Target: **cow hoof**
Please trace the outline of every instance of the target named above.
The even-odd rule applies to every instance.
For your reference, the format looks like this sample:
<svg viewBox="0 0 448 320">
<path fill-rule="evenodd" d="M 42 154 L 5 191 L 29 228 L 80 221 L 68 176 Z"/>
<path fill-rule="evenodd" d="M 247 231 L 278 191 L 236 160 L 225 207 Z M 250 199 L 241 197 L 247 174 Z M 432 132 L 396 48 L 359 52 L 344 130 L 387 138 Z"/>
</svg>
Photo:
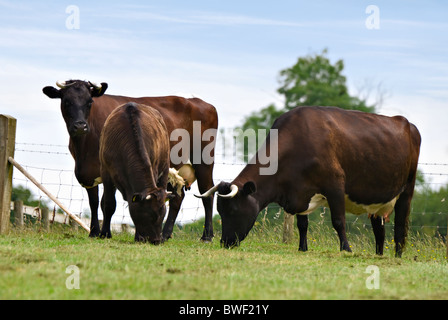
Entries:
<svg viewBox="0 0 448 320">
<path fill-rule="evenodd" d="M 100 236 L 101 239 L 105 239 L 105 238 L 109 239 L 112 238 L 111 233 L 104 233 L 106 234 L 101 233 Z"/>
<path fill-rule="evenodd" d="M 93 231 L 93 230 L 89 233 L 89 237 L 92 238 L 98 238 L 100 235 L 101 234 L 97 231 Z"/>
</svg>

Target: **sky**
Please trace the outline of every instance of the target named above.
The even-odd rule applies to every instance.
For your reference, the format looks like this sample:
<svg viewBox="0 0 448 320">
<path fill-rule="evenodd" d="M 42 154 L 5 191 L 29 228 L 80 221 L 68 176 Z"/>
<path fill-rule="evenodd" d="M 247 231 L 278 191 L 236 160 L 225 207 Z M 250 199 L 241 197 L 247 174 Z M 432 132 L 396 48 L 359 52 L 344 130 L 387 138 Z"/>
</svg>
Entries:
<svg viewBox="0 0 448 320">
<path fill-rule="evenodd" d="M 183 95 L 199 97 L 217 107 L 220 128 L 230 128 L 240 124 L 245 116 L 272 103 L 282 108 L 283 98 L 277 93 L 279 71 L 294 65 L 299 57 L 322 52 L 326 47 L 332 64 L 342 58 L 350 94 L 365 94 L 361 89 L 367 84 L 372 89 L 370 99 L 375 101 L 375 89 L 379 84 L 386 98 L 377 112 L 387 115 L 403 115 L 418 127 L 422 136 L 420 163 L 448 163 L 448 17 L 448 1 L 377 1 L 373 0 L 310 1 L 288 0 L 266 1 L 132 1 L 18 1 L 0 0 L 0 112 L 18 118 L 17 141 L 21 143 L 67 145 L 69 137 L 60 112 L 60 100 L 52 100 L 42 94 L 42 88 L 59 80 L 79 79 L 109 83 L 107 93 L 131 96 Z M 28 165 L 39 165 L 43 162 L 50 167 L 72 168 L 74 162 L 69 157 L 40 160 L 39 154 L 17 153 L 18 160 Z M 422 166 L 423 171 L 448 170 L 448 166 Z M 375 11 L 367 10 L 369 5 L 374 5 Z"/>
</svg>

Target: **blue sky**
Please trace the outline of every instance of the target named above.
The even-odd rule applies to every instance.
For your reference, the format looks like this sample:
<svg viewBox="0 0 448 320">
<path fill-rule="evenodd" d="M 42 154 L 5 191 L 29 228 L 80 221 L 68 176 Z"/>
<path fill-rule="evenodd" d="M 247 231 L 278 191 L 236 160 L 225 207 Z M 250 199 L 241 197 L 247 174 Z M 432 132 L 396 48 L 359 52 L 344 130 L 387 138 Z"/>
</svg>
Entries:
<svg viewBox="0 0 448 320">
<path fill-rule="evenodd" d="M 218 107 L 221 127 L 232 127 L 241 123 L 244 116 L 271 103 L 282 104 L 282 98 L 277 93 L 279 71 L 294 64 L 298 57 L 328 49 L 331 61 L 343 59 L 350 92 L 356 95 L 365 82 L 374 86 L 379 83 L 387 92 L 386 99 L 379 112 L 389 115 L 402 114 L 419 127 L 423 137 L 421 162 L 448 162 L 448 146 L 446 121 L 448 117 L 448 3 L 443 1 L 257 1 L 37 1 L 18 1 L 0 0 L 0 113 L 10 114 L 19 119 L 17 140 L 22 142 L 60 144 L 67 144 L 68 136 L 59 109 L 59 102 L 47 98 L 40 90 L 47 85 L 55 85 L 56 80 L 83 79 L 109 83 L 108 93 L 135 96 L 150 96 L 176 94 L 198 96 Z M 367 18 L 366 7 L 373 4 L 380 10 L 380 29 L 368 30 L 364 24 Z M 65 11 L 71 4 L 79 8 L 79 29 L 70 29 L 65 25 L 71 14 Z"/>
</svg>

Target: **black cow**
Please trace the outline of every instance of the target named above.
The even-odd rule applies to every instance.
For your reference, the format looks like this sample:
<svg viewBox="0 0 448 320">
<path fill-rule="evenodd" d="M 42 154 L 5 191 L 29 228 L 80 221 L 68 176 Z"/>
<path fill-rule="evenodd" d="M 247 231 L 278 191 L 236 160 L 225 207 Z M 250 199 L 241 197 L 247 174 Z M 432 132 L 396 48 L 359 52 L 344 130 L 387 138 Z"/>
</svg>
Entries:
<svg viewBox="0 0 448 320">
<path fill-rule="evenodd" d="M 253 225 L 259 212 L 271 202 L 276 202 L 290 213 L 297 214 L 297 222 L 300 235 L 300 250 L 307 250 L 306 234 L 308 225 L 308 214 L 320 206 L 328 206 L 331 211 L 331 221 L 339 236 L 341 250 L 351 251 L 346 237 L 345 224 L 345 215 L 346 211 L 356 214 L 367 213 L 372 214 L 372 226 L 375 234 L 377 254 L 382 254 L 384 241 L 384 226 L 380 223 L 381 217 L 389 214 L 395 208 L 395 230 L 396 256 L 401 256 L 407 235 L 408 221 L 416 176 L 421 138 L 417 128 L 402 116 L 390 117 L 354 111 L 348 111 L 332 107 L 300 107 L 283 114 L 274 123 L 264 145 L 259 150 L 253 163 L 249 163 L 231 183 L 222 182 L 201 196 L 206 197 L 217 191 L 219 196 L 217 206 L 222 219 L 222 242 L 227 248 L 236 245 L 246 237 Z M 259 162 L 259 154 L 262 149 L 264 154 L 275 151 L 273 146 L 278 148 L 277 171 L 272 174 L 260 174 L 260 170 L 267 166 Z M 275 132 L 278 139 L 272 138 Z"/>
</svg>

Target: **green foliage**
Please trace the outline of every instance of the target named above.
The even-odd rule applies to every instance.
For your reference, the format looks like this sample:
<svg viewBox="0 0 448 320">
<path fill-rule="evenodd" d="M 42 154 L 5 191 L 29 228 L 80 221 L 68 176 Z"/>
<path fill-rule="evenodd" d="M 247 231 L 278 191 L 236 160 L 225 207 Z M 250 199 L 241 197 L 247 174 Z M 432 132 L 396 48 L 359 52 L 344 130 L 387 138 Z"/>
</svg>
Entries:
<svg viewBox="0 0 448 320">
<path fill-rule="evenodd" d="M 358 110 L 366 112 L 375 112 L 375 105 L 367 105 L 366 101 L 358 97 L 349 95 L 345 77 L 342 73 L 344 68 L 344 64 L 343 60 L 338 60 L 333 65 L 327 56 L 328 50 L 324 49 L 321 54 L 309 55 L 305 57 L 299 57 L 297 63 L 291 67 L 280 71 L 278 92 L 285 97 L 285 105 L 278 109 L 273 103 L 257 112 L 252 113 L 244 119 L 244 124 L 240 127 L 244 130 L 250 128 L 256 129 L 261 128 L 265 128 L 269 129 L 276 118 L 285 112 L 299 106 L 335 106 L 345 109 Z"/>
<path fill-rule="evenodd" d="M 255 135 L 258 136 L 258 129 L 264 129 L 269 130 L 275 120 L 284 113 L 296 107 L 305 106 L 334 106 L 346 109 L 357 110 L 367 112 L 375 112 L 375 105 L 367 105 L 366 101 L 358 97 L 349 95 L 345 77 L 342 73 L 344 68 L 343 60 L 338 60 L 333 65 L 327 56 L 328 50 L 324 49 L 321 54 L 309 55 L 304 57 L 300 57 L 295 65 L 289 68 L 280 71 L 279 81 L 280 86 L 277 92 L 284 96 L 285 102 L 284 106 L 278 108 L 275 104 L 271 104 L 259 111 L 253 112 L 244 118 L 243 123 L 238 129 L 245 131 L 249 129 L 255 130 Z M 249 159 L 247 143 L 240 139 L 238 148 L 242 151 L 243 159 L 246 163 Z M 260 145 L 257 138 L 255 151 L 259 149 Z"/>
<path fill-rule="evenodd" d="M 412 203 L 411 224 L 413 226 L 420 226 L 423 232 L 429 235 L 447 235 L 448 193 L 448 184 L 438 190 L 434 190 L 428 187 L 419 188 L 415 191 Z"/>
<path fill-rule="evenodd" d="M 277 108 L 274 104 L 270 104 L 270 105 L 256 112 L 252 112 L 249 116 L 245 118 L 245 121 L 241 127 L 242 130 L 244 131 L 248 129 L 252 129 L 256 130 L 261 129 L 265 129 L 269 130 L 273 123 L 278 117 L 284 113 L 284 111 Z"/>
<path fill-rule="evenodd" d="M 21 200 L 25 206 L 37 208 L 44 208 L 49 209 L 50 205 L 48 201 L 44 200 L 45 199 L 38 198 L 33 194 L 31 190 L 23 186 L 19 185 L 14 187 L 12 192 L 11 201 Z M 36 222 L 36 218 L 32 218 L 31 216 L 25 215 L 25 221 L 29 222 L 34 223 Z M 14 211 L 15 210 L 11 210 L 11 219 L 13 219 Z M 61 213 L 63 212 L 59 207 L 57 212 Z"/>
<path fill-rule="evenodd" d="M 339 60 L 333 65 L 327 57 L 328 50 L 324 49 L 321 54 L 311 55 L 304 57 L 300 57 L 295 65 L 289 68 L 280 71 L 280 80 L 281 86 L 277 91 L 285 97 L 285 111 L 290 110 L 298 106 L 335 106 L 345 109 L 358 110 L 366 112 L 375 112 L 375 106 L 368 106 L 364 100 L 349 95 L 346 83 L 346 77 L 342 75 L 344 64 L 343 60 Z"/>
<path fill-rule="evenodd" d="M 23 186 L 18 185 L 20 186 L 14 187 L 13 186 L 13 190 L 11 200 L 14 201 L 19 200 L 23 201 L 24 205 L 36 207 L 37 207 L 43 202 L 40 200 L 35 198 L 35 197 L 30 190 Z"/>
<path fill-rule="evenodd" d="M 205 221 L 205 217 L 195 221 L 194 222 L 182 225 L 177 225 L 176 223 L 177 228 L 183 232 L 184 232 L 197 235 L 199 237 L 203 234 Z M 220 230 L 222 229 L 221 224 L 221 219 L 219 215 L 214 215 L 212 221 L 213 226 L 213 230 Z"/>
<path fill-rule="evenodd" d="M 241 127 L 237 128 L 242 130 L 242 132 L 247 134 L 249 130 L 253 130 L 254 136 L 256 138 L 255 142 L 256 144 L 254 150 L 258 150 L 262 141 L 258 141 L 258 130 L 265 130 L 267 133 L 275 120 L 286 111 L 278 109 L 274 104 L 270 104 L 269 106 L 260 110 L 260 111 L 251 113 L 248 117 L 245 118 L 245 121 Z M 251 155 L 249 153 L 249 142 L 242 140 L 245 138 L 242 136 L 237 136 L 237 142 L 239 150 L 242 151 L 243 161 L 248 162 Z"/>
</svg>

